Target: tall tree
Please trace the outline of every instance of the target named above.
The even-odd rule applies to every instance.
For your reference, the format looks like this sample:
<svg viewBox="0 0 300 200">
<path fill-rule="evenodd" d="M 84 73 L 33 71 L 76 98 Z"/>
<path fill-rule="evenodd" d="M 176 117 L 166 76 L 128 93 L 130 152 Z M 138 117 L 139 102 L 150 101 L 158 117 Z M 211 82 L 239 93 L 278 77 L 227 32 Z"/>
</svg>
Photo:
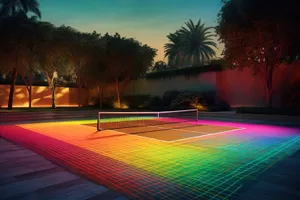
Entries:
<svg viewBox="0 0 300 200">
<path fill-rule="evenodd" d="M 13 103 L 13 98 L 16 79 L 18 74 L 22 76 L 23 80 L 27 83 L 24 75 L 32 69 L 28 69 L 33 66 L 28 66 L 28 50 L 30 43 L 30 39 L 33 33 L 32 25 L 37 21 L 35 17 L 28 18 L 26 14 L 22 11 L 19 11 L 13 16 L 4 17 L 0 18 L 0 38 L 2 47 L 0 51 L 3 57 L 2 62 L 2 71 L 6 72 L 11 74 L 11 84 L 9 97 L 8 104 L 8 109 L 12 109 Z M 29 89 L 28 84 L 26 89 Z"/>
<path fill-rule="evenodd" d="M 117 32 L 113 37 L 107 34 L 102 38 L 104 40 L 105 58 L 105 65 L 106 65 L 108 80 L 115 84 L 116 91 L 117 97 L 117 103 L 120 108 L 121 106 L 121 101 L 120 94 L 123 86 L 131 79 L 137 78 L 141 74 L 146 72 L 147 70 L 153 63 L 154 58 L 156 54 L 156 50 L 149 47 L 145 45 L 143 47 L 140 43 L 133 39 L 121 37 Z"/>
<path fill-rule="evenodd" d="M 40 19 L 41 17 L 41 13 L 39 9 L 39 4 L 37 0 L 0 0 L 0 17 L 4 17 L 11 16 L 15 15 L 20 10 L 26 13 L 30 12 L 39 17 Z"/>
<path fill-rule="evenodd" d="M 52 92 L 52 108 L 56 108 L 55 97 L 55 91 L 60 81 L 63 76 L 67 76 L 72 74 L 74 69 L 73 69 L 71 64 L 68 59 L 68 49 L 64 43 L 63 44 L 63 39 L 60 34 L 60 30 L 50 23 L 46 22 L 40 22 L 40 34 L 42 34 L 40 41 L 41 41 L 41 47 L 39 53 L 39 68 L 43 71 L 45 75 L 50 88 Z"/>
<path fill-rule="evenodd" d="M 295 60 L 300 51 L 300 40 L 298 36 L 300 33 L 300 29 L 298 23 L 300 19 L 300 15 L 298 11 L 300 7 L 298 2 L 294 0 L 280 0 L 276 1 L 266 0 L 262 1 L 258 0 L 244 0 L 240 1 L 234 0 L 223 0 L 223 6 L 219 14 L 217 32 L 220 37 L 220 41 L 226 45 L 223 53 L 226 60 L 230 62 L 229 67 L 242 69 L 247 68 L 251 68 L 255 74 L 260 74 L 264 81 L 266 100 L 268 106 L 272 107 L 273 83 L 274 75 L 278 67 L 282 62 Z"/>
<path fill-rule="evenodd" d="M 6 23 L 7 22 L 8 27 L 7 25 L 9 31 L 13 31 L 10 33 L 13 35 L 18 34 L 19 30 L 16 29 L 19 28 L 28 20 L 27 13 L 30 12 L 37 16 L 41 19 L 41 13 L 39 9 L 39 3 L 35 0 L 0 0 L 0 16 L 2 25 Z M 15 83 L 18 73 L 18 67 L 20 67 L 20 65 L 19 58 L 16 59 L 16 63 L 12 69 L 12 74 L 10 91 L 8 103 L 8 109 L 12 109 Z M 21 51 L 15 47 L 17 49 L 14 51 Z M 20 45 L 20 39 L 16 39 L 18 40 Z"/>
<path fill-rule="evenodd" d="M 182 49 L 181 36 L 179 32 L 177 31 L 174 33 L 170 33 L 167 37 L 169 41 L 170 42 L 164 45 L 165 53 L 165 57 L 168 57 L 168 65 L 175 67 L 179 67 L 182 65 L 183 61 L 183 53 L 181 49 Z"/>
<path fill-rule="evenodd" d="M 165 44 L 164 49 L 165 47 L 165 55 L 168 59 L 169 65 L 173 65 L 177 66 L 184 65 L 191 65 L 193 66 L 198 65 L 202 65 L 206 63 L 216 55 L 214 48 L 217 48 L 215 43 L 213 39 L 214 36 L 211 31 L 213 27 L 206 27 L 204 23 L 202 23 L 200 19 L 196 24 L 191 20 L 185 23 L 186 26 L 181 28 L 174 33 L 169 34 L 167 37 L 169 39 L 170 43 Z"/>
<path fill-rule="evenodd" d="M 95 88 L 97 89 L 99 104 L 100 108 L 102 108 L 103 99 L 104 93 L 104 88 L 109 84 L 107 65 L 105 64 L 104 49 L 99 46 L 97 47 L 99 48 L 95 48 L 93 52 L 91 52 L 91 55 L 93 55 L 89 61 L 87 67 L 83 70 L 81 75 L 83 80 L 86 84 L 88 88 Z"/>
<path fill-rule="evenodd" d="M 84 80 L 83 76 L 84 72 L 88 66 L 92 61 L 98 57 L 92 57 L 95 47 L 99 42 L 100 34 L 95 32 L 91 33 L 82 33 L 76 30 L 71 27 L 66 26 L 62 26 L 58 28 L 59 34 L 66 49 L 66 55 L 68 60 L 74 68 L 74 74 L 76 77 L 76 83 L 78 87 L 78 106 L 81 107 L 81 89 L 84 84 Z"/>
<path fill-rule="evenodd" d="M 28 24 L 29 28 L 26 36 L 27 40 L 27 46 L 25 50 L 25 62 L 26 60 L 25 66 L 26 64 L 27 81 L 25 81 L 27 90 L 29 95 L 29 109 L 31 109 L 32 105 L 32 91 L 33 75 L 37 73 L 38 68 L 39 52 L 41 48 L 41 43 L 39 31 L 39 22 L 38 22 L 36 17 L 34 16 L 29 20 Z M 26 80 L 23 74 L 21 73 L 22 76 L 24 80 Z"/>
</svg>

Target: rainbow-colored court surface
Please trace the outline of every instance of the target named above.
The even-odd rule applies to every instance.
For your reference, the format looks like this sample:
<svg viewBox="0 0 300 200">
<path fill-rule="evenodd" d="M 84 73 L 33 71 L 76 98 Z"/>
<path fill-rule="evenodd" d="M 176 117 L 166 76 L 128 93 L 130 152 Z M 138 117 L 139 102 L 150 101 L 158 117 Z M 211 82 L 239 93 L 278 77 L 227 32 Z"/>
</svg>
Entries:
<svg viewBox="0 0 300 200">
<path fill-rule="evenodd" d="M 231 122 L 221 122 L 201 120 L 188 125 L 179 125 L 170 129 L 166 124 L 165 128 L 149 127 L 125 128 L 118 130 L 111 130 L 97 131 L 95 126 L 96 120 L 81 120 L 79 121 L 38 123 L 29 124 L 0 126 L 1 136 L 24 146 L 76 172 L 125 195 L 129 198 L 136 199 L 165 199 L 169 200 L 200 199 L 231 199 L 236 198 L 246 182 L 252 181 L 266 170 L 300 149 L 300 131 L 296 128 L 281 127 L 277 126 L 247 124 Z"/>
</svg>

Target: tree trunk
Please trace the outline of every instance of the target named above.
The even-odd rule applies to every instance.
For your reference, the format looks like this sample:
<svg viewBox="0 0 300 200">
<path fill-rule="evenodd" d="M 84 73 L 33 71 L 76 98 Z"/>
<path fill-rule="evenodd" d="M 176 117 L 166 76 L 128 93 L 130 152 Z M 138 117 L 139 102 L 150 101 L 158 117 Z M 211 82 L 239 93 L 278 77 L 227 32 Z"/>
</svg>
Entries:
<svg viewBox="0 0 300 200">
<path fill-rule="evenodd" d="M 28 90 L 29 96 L 29 109 L 33 108 L 32 107 L 32 75 L 30 71 L 29 78 L 29 86 Z"/>
<path fill-rule="evenodd" d="M 55 109 L 56 108 L 55 101 L 55 87 L 52 87 L 52 108 Z"/>
<path fill-rule="evenodd" d="M 29 109 L 33 108 L 32 107 L 32 85 L 30 84 L 28 92 L 29 92 Z"/>
<path fill-rule="evenodd" d="M 117 99 L 117 104 L 118 108 L 121 108 L 120 92 L 119 91 L 119 82 L 117 78 L 116 80 L 116 85 Z"/>
<path fill-rule="evenodd" d="M 270 93 L 270 90 L 269 92 L 267 88 L 266 94 L 266 98 L 267 106 L 271 108 L 272 108 L 273 104 L 272 103 L 272 93 Z"/>
<path fill-rule="evenodd" d="M 78 107 L 81 107 L 81 89 L 82 85 L 81 84 L 81 80 L 79 76 L 78 81 Z"/>
<path fill-rule="evenodd" d="M 12 110 L 13 104 L 13 100 L 14 94 L 15 84 L 17 76 L 18 72 L 17 74 L 17 69 L 15 68 L 13 68 L 12 78 L 11 83 L 9 96 L 8 103 L 8 109 L 11 110 Z"/>
<path fill-rule="evenodd" d="M 52 102 L 52 107 L 53 109 L 56 108 L 55 101 L 55 93 L 56 85 L 55 81 L 53 77 L 53 76 L 52 74 L 52 78 L 47 71 L 45 71 L 46 79 L 47 77 L 48 84 L 52 91 L 52 100 L 51 98 Z"/>
<path fill-rule="evenodd" d="M 271 108 L 273 107 L 272 96 L 273 98 L 273 77 L 274 67 L 270 67 L 269 71 L 268 69 L 266 84 L 266 96 L 267 106 Z"/>
<path fill-rule="evenodd" d="M 103 94 L 102 89 L 99 84 L 97 87 L 97 89 L 99 97 L 99 108 L 102 108 L 103 102 Z"/>
<path fill-rule="evenodd" d="M 102 89 L 100 89 L 99 98 L 99 103 L 101 109 L 103 105 L 103 94 Z"/>
</svg>

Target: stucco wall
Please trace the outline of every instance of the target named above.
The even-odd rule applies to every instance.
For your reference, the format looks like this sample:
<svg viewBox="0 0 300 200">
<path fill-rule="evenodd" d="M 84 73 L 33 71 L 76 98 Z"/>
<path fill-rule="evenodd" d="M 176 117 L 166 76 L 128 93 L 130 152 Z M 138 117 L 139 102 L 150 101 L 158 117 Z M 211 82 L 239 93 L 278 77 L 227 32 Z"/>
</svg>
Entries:
<svg viewBox="0 0 300 200">
<path fill-rule="evenodd" d="M 56 90 L 56 105 L 63 107 L 78 106 L 78 88 L 71 88 L 57 87 Z M 32 107 L 51 107 L 51 95 L 52 93 L 50 87 L 40 86 L 32 86 Z M 13 107 L 28 107 L 28 92 L 25 86 L 16 86 L 15 89 Z M 0 85 L 0 107 L 3 108 L 7 107 L 10 85 Z M 87 105 L 87 91 L 82 88 L 81 96 L 81 100 L 82 104 Z"/>
<path fill-rule="evenodd" d="M 145 95 L 162 96 L 167 90 L 190 90 L 202 92 L 205 91 L 217 91 L 217 94 L 226 102 L 233 107 L 242 106 L 265 106 L 265 95 L 263 79 L 259 75 L 253 76 L 251 69 L 244 69 L 243 71 L 233 70 L 224 70 L 220 72 L 208 72 L 187 78 L 183 76 L 161 79 L 141 79 L 132 81 L 121 90 L 123 95 Z M 296 63 L 288 66 L 280 66 L 276 72 L 274 78 L 274 106 L 281 106 L 285 93 L 290 91 L 290 86 L 298 82 L 300 84 L 300 63 Z M 78 106 L 78 88 L 61 88 L 56 88 L 56 102 L 57 106 Z M 51 92 L 50 88 L 42 86 L 33 86 L 32 101 L 33 107 L 51 107 Z M 14 107 L 28 107 L 28 93 L 25 86 L 15 86 Z M 9 91 L 9 85 L 0 85 L 0 107 L 7 107 Z M 115 89 L 115 85 L 110 86 L 105 88 L 105 97 L 112 96 L 116 96 Z M 83 105 L 88 105 L 88 92 L 82 88 L 81 99 Z M 97 95 L 97 89 L 92 89 L 89 94 L 92 97 Z"/>
<path fill-rule="evenodd" d="M 254 76 L 251 69 L 246 68 L 242 71 L 238 70 L 231 70 L 229 69 L 218 72 L 209 72 L 200 74 L 197 76 L 187 78 L 183 76 L 154 80 L 148 79 L 142 79 L 130 82 L 124 89 L 124 95 L 136 95 L 145 94 L 162 96 L 166 90 L 183 90 L 206 91 L 216 91 L 219 97 L 233 107 L 244 106 L 266 106 L 265 89 L 264 80 L 259 74 Z M 285 97 L 286 92 L 288 92 L 293 84 L 300 83 L 300 62 L 296 62 L 291 65 L 281 65 L 275 72 L 273 82 L 273 104 L 276 108 L 282 106 L 282 102 Z"/>
<path fill-rule="evenodd" d="M 203 92 L 204 91 L 216 91 L 216 72 L 209 72 L 207 73 L 203 73 L 196 76 L 187 77 L 181 76 L 162 79 L 141 79 L 130 82 L 124 89 L 124 95 L 145 95 L 162 96 L 166 91 L 173 90 L 186 90 Z"/>
<path fill-rule="evenodd" d="M 216 86 L 219 96 L 233 107 L 244 106 L 265 106 L 266 104 L 265 96 L 264 79 L 259 75 L 254 75 L 250 69 L 244 69 L 243 71 L 235 70 L 225 70 L 217 73 Z M 273 82 L 273 104 L 276 108 L 282 106 L 282 102 L 285 94 L 291 89 L 291 85 L 295 84 L 300 81 L 300 63 L 295 63 L 292 65 L 287 65 L 289 66 L 281 65 L 275 72 Z"/>
</svg>

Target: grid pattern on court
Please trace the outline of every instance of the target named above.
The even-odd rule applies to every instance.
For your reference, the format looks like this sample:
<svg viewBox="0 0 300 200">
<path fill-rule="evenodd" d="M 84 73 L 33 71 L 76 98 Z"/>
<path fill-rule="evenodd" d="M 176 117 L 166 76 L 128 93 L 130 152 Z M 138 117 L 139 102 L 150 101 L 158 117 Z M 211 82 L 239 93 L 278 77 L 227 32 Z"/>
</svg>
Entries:
<svg viewBox="0 0 300 200">
<path fill-rule="evenodd" d="M 196 123 L 184 122 L 173 122 L 173 119 L 168 121 L 164 119 L 165 122 L 159 123 L 154 125 L 134 126 L 119 128 L 113 130 L 123 133 L 130 134 L 134 134 L 138 136 L 143 137 L 154 139 L 162 141 L 171 142 L 183 140 L 189 140 L 193 138 L 196 138 L 212 134 L 217 134 L 232 131 L 240 130 L 240 128 L 234 127 L 216 126 L 204 125 Z M 82 125 L 96 128 L 97 124 L 89 123 L 91 124 L 82 124 Z M 106 131 L 105 129 L 101 131 Z"/>
<path fill-rule="evenodd" d="M 170 123 L 174 124 L 178 122 L 186 121 L 197 121 L 198 116 L 198 112 L 195 108 L 191 110 L 168 111 L 160 112 L 98 112 L 98 123 L 97 125 L 99 129 L 116 129 L 132 127 L 137 127 L 153 125 L 158 125 Z"/>
<path fill-rule="evenodd" d="M 275 128 L 267 134 L 259 133 L 260 129 L 255 126 L 249 127 L 239 133 L 237 132 L 201 139 L 188 144 L 181 143 L 167 144 L 136 137 L 130 135 L 118 136 L 111 131 L 111 137 L 101 136 L 82 126 L 67 124 L 56 125 L 59 132 L 54 130 L 55 124 L 48 123 L 43 125 L 28 125 L 23 127 L 32 131 L 13 131 L 12 129 L 17 127 L 7 127 L 4 136 L 19 142 L 25 141 L 26 145 L 43 151 L 47 150 L 46 154 L 55 158 L 59 158 L 73 167 L 84 172 L 89 176 L 120 190 L 132 197 L 140 199 L 230 199 L 237 195 L 245 180 L 252 180 L 260 173 L 278 161 L 298 150 L 300 145 L 300 139 L 293 129 L 287 129 Z M 32 133 L 38 130 L 41 134 Z M 45 139 L 45 135 L 53 139 Z M 82 134 L 84 129 L 87 134 Z"/>
</svg>

